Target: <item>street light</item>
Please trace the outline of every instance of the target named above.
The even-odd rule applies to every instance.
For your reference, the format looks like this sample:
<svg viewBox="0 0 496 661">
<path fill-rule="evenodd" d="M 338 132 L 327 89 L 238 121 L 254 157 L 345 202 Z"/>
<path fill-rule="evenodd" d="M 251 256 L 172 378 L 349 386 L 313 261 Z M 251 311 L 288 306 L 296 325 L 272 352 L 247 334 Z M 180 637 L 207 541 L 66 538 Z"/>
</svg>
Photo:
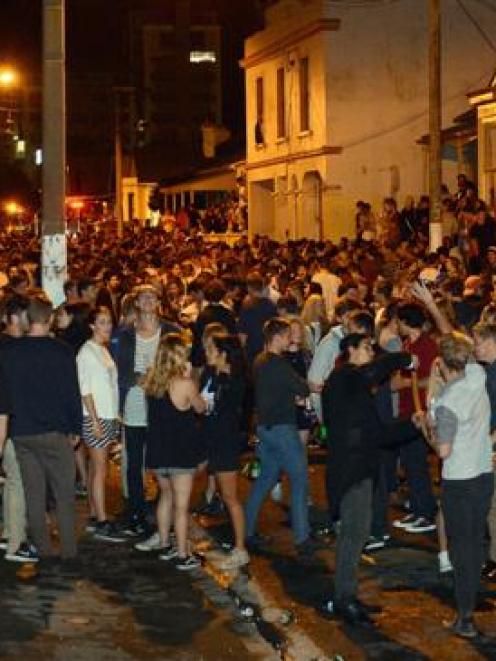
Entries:
<svg viewBox="0 0 496 661">
<path fill-rule="evenodd" d="M 24 212 L 24 208 L 17 202 L 12 200 L 5 202 L 4 206 L 4 210 L 9 218 L 9 223 L 7 229 L 8 233 L 12 231 L 12 223 L 17 224 L 20 218 Z"/>
<path fill-rule="evenodd" d="M 7 214 L 12 215 L 10 216 L 15 216 L 22 213 L 23 209 L 21 205 L 14 201 L 8 201 L 7 203 L 6 201 L 4 208 Z"/>
<path fill-rule="evenodd" d="M 0 71 L 0 86 L 8 88 L 15 86 L 18 81 L 18 74 L 14 69 L 10 68 L 2 68 Z"/>
</svg>

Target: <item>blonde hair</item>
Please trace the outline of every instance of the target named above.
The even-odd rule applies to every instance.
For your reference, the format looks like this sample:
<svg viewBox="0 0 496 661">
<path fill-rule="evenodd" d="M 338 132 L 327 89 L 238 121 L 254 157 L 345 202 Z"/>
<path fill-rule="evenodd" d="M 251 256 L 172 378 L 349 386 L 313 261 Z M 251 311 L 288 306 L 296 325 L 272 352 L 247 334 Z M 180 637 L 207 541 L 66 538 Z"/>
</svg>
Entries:
<svg viewBox="0 0 496 661">
<path fill-rule="evenodd" d="M 301 318 L 304 324 L 308 324 L 325 319 L 325 309 L 323 297 L 319 294 L 311 294 L 306 300 L 301 314 Z"/>
<path fill-rule="evenodd" d="M 450 370 L 458 372 L 463 371 L 467 363 L 474 359 L 473 341 L 467 336 L 457 331 L 442 335 L 439 345 L 440 351 L 440 355 L 445 364 Z"/>
<path fill-rule="evenodd" d="M 189 357 L 189 348 L 183 336 L 178 333 L 168 333 L 161 338 L 154 363 L 145 383 L 145 391 L 147 395 L 156 398 L 162 398 L 168 391 L 172 380 L 176 378 L 185 376 L 187 369 Z"/>
<path fill-rule="evenodd" d="M 307 350 L 309 349 L 308 336 L 307 331 L 305 325 L 300 317 L 296 316 L 287 316 L 286 319 L 289 323 L 291 328 L 293 324 L 298 326 L 300 328 L 301 340 L 300 348 Z"/>
</svg>

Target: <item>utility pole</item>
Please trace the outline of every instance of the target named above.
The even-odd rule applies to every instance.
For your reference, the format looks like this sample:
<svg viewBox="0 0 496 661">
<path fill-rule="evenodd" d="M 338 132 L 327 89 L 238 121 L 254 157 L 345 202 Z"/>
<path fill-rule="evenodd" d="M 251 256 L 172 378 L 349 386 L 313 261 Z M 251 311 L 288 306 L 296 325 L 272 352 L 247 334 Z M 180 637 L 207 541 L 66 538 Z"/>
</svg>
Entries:
<svg viewBox="0 0 496 661">
<path fill-rule="evenodd" d="M 66 101 L 65 78 L 65 0 L 43 0 L 43 157 L 42 190 L 43 197 L 42 212 L 42 283 L 45 291 L 55 306 L 64 301 L 63 285 L 66 278 L 67 264 L 65 209 L 66 175 Z"/>
<path fill-rule="evenodd" d="M 429 132 L 429 189 L 430 211 L 430 250 L 435 251 L 442 243 L 441 214 L 441 195 L 442 173 L 441 149 L 442 100 L 441 95 L 442 90 L 441 83 L 441 0 L 428 0 L 429 4 Z"/>
<path fill-rule="evenodd" d="M 115 185 L 115 198 L 114 213 L 117 223 L 117 230 L 119 238 L 122 237 L 123 231 L 123 156 L 122 133 L 123 118 L 122 105 L 125 100 L 128 131 L 135 131 L 136 127 L 134 113 L 129 109 L 134 106 L 134 102 L 135 88 L 131 86 L 118 86 L 113 88 L 115 108 L 114 145 Z M 133 152 L 133 168 L 134 166 L 134 150 Z M 129 116 L 131 112 L 131 121 Z"/>
<path fill-rule="evenodd" d="M 119 90 L 115 88 L 115 157 L 115 202 L 114 213 L 117 223 L 117 229 L 118 237 L 121 238 L 123 233 L 123 211 L 122 198 L 123 194 L 122 177 L 122 144 L 121 121 L 120 99 Z"/>
</svg>

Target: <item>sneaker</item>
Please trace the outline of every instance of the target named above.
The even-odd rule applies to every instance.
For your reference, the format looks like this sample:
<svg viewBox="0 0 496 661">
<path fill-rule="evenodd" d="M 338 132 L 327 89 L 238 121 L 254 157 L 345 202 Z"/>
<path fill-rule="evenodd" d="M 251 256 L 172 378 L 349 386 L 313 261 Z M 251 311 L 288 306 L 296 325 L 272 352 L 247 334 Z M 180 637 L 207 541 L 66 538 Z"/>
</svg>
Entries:
<svg viewBox="0 0 496 661">
<path fill-rule="evenodd" d="M 96 517 L 89 517 L 88 521 L 85 527 L 85 531 L 89 533 L 94 533 L 98 522 Z"/>
<path fill-rule="evenodd" d="M 4 556 L 6 561 L 21 563 L 39 563 L 39 557 L 36 549 L 33 545 L 26 543 L 22 543 L 15 553 L 8 553 Z"/>
<path fill-rule="evenodd" d="M 261 535 L 257 533 L 251 536 L 246 538 L 245 543 L 249 551 L 254 551 L 261 550 L 265 548 L 271 544 L 272 540 L 269 536 Z"/>
<path fill-rule="evenodd" d="M 282 484 L 281 482 L 277 482 L 275 486 L 272 489 L 270 494 L 271 498 L 274 502 L 278 503 L 282 502 L 283 498 L 283 493 Z"/>
<path fill-rule="evenodd" d="M 190 571 L 198 568 L 201 564 L 200 560 L 196 556 L 190 555 L 182 558 L 177 556 L 174 563 L 176 568 L 181 571 Z"/>
<path fill-rule="evenodd" d="M 391 538 L 387 535 L 383 535 L 381 536 L 370 536 L 363 549 L 365 553 L 385 548 Z"/>
<path fill-rule="evenodd" d="M 158 532 L 156 532 L 145 540 L 139 542 L 134 545 L 134 548 L 139 551 L 150 552 L 148 551 L 159 550 L 161 547 L 160 536 Z"/>
<path fill-rule="evenodd" d="M 159 559 L 164 561 L 168 561 L 172 560 L 176 558 L 178 554 L 178 551 L 176 547 L 172 545 L 169 545 L 169 546 L 162 548 L 158 556 Z"/>
<path fill-rule="evenodd" d="M 202 514 L 208 516 L 217 516 L 223 514 L 225 511 L 225 505 L 219 494 L 215 493 L 210 502 L 203 510 Z"/>
<path fill-rule="evenodd" d="M 201 497 L 199 503 L 193 508 L 192 512 L 197 515 L 202 515 L 207 512 L 211 502 L 211 499 L 208 499 L 206 492 L 204 492 Z"/>
<path fill-rule="evenodd" d="M 225 571 L 234 570 L 249 564 L 250 560 L 247 550 L 236 549 L 236 548 L 232 550 L 218 566 L 221 571 Z"/>
<path fill-rule="evenodd" d="M 150 535 L 150 527 L 146 521 L 142 519 L 135 519 L 133 518 L 125 525 L 121 529 L 121 533 L 127 537 L 134 538 L 142 537 Z"/>
<path fill-rule="evenodd" d="M 8 545 L 8 539 L 4 537 L 3 537 L 1 538 L 0 539 L 0 550 L 6 550 Z"/>
<path fill-rule="evenodd" d="M 296 544 L 296 549 L 298 557 L 302 560 L 307 560 L 311 559 L 316 551 L 326 548 L 324 544 L 318 540 L 309 537 L 303 542 L 297 545 Z"/>
<path fill-rule="evenodd" d="M 496 564 L 493 560 L 488 559 L 483 568 L 482 573 L 482 578 L 489 582 L 496 582 Z"/>
<path fill-rule="evenodd" d="M 475 626 L 472 618 L 465 618 L 457 617 L 454 622 L 444 622 L 443 625 L 450 629 L 452 633 L 462 638 L 467 639 L 474 639 L 478 637 L 480 633 Z"/>
<path fill-rule="evenodd" d="M 88 492 L 87 488 L 84 484 L 80 483 L 76 483 L 75 488 L 75 493 L 77 498 L 85 498 L 88 496 Z"/>
<path fill-rule="evenodd" d="M 95 527 L 94 538 L 104 541 L 107 541 L 115 543 L 122 543 L 126 541 L 121 532 L 117 528 L 114 524 L 108 521 L 98 522 Z"/>
<path fill-rule="evenodd" d="M 438 568 L 440 576 L 444 576 L 450 574 L 452 574 L 454 570 L 452 565 L 449 559 L 445 559 L 438 556 Z"/>
<path fill-rule="evenodd" d="M 393 527 L 399 529 L 405 529 L 408 527 L 417 520 L 417 517 L 413 514 L 411 513 L 400 519 L 393 521 Z"/>
<path fill-rule="evenodd" d="M 436 525 L 434 521 L 425 517 L 418 517 L 410 524 L 403 529 L 407 532 L 417 534 L 435 531 L 436 529 Z"/>
</svg>

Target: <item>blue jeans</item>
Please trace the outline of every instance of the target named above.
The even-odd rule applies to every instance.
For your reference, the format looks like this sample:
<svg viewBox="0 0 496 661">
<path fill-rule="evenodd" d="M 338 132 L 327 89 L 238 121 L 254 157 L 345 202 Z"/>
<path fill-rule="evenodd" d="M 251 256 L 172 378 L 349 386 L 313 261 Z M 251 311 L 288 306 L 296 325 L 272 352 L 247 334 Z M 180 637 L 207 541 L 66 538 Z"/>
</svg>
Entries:
<svg viewBox="0 0 496 661">
<path fill-rule="evenodd" d="M 300 440 L 296 425 L 276 425 L 271 427 L 259 426 L 257 432 L 260 442 L 257 449 L 257 455 L 261 464 L 261 473 L 254 483 L 245 507 L 246 515 L 246 534 L 248 538 L 255 534 L 259 511 L 266 497 L 277 482 L 282 470 L 288 475 L 291 492 L 291 522 L 295 544 L 301 544 L 309 537 L 308 510 L 308 475 L 306 450 Z"/>
</svg>

